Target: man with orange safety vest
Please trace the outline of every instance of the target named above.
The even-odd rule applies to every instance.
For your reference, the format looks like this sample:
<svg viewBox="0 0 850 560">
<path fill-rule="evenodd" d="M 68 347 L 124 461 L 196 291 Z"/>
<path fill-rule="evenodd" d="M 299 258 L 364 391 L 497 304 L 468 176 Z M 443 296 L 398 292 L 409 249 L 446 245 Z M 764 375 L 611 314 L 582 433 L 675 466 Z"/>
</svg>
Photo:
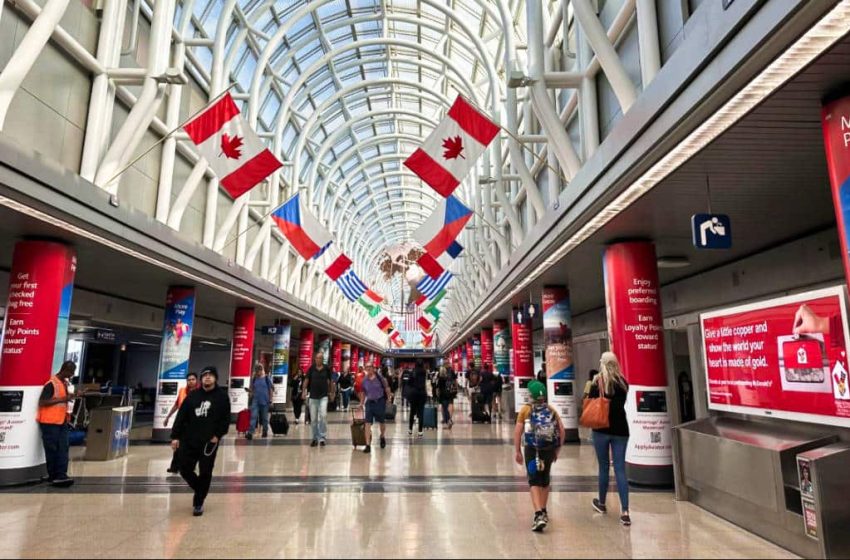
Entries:
<svg viewBox="0 0 850 560">
<path fill-rule="evenodd" d="M 40 425 L 48 475 L 48 480 L 53 486 L 65 488 L 70 487 L 74 482 L 67 474 L 69 459 L 69 423 L 70 417 L 68 403 L 73 402 L 75 398 L 83 396 L 82 391 L 74 395 L 70 394 L 68 387 L 69 380 L 73 377 L 76 371 L 76 364 L 71 361 L 65 361 L 58 372 L 45 384 L 39 399 L 37 421 Z"/>
</svg>

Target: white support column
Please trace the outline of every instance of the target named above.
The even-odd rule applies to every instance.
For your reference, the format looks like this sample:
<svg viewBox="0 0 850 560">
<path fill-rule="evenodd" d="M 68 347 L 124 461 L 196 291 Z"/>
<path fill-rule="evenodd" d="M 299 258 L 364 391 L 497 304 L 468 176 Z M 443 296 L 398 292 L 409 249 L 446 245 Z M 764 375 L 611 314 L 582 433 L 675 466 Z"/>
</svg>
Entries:
<svg viewBox="0 0 850 560">
<path fill-rule="evenodd" d="M 601 66 L 621 106 L 623 113 L 627 112 L 634 102 L 637 96 L 636 90 L 606 32 L 591 5 L 589 0 L 572 0 L 574 13 L 598 59 Z"/>
<path fill-rule="evenodd" d="M 661 67 L 661 59 L 656 5 L 655 0 L 637 0 L 636 7 L 642 82 L 644 89 L 654 79 Z"/>
<path fill-rule="evenodd" d="M 23 81 L 34 65 L 63 16 L 68 6 L 70 0 L 48 0 L 41 13 L 32 24 L 21 42 L 0 74 L 0 131 L 3 128 L 7 114 L 13 99 Z"/>
<path fill-rule="evenodd" d="M 90 97 L 80 171 L 80 175 L 85 179 L 93 182 L 101 159 L 108 144 L 114 106 L 115 88 L 105 71 L 104 72 L 94 76 Z M 127 10 L 127 0 L 116 0 L 106 2 L 102 16 L 97 49 L 97 60 L 105 69 L 118 67 L 120 60 L 120 51 Z"/>
</svg>

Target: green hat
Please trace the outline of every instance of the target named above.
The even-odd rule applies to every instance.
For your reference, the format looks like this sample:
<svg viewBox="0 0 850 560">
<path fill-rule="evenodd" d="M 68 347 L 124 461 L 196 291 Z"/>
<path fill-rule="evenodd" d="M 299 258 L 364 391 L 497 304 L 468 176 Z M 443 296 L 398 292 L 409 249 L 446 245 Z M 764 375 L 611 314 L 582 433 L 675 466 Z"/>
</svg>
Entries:
<svg viewBox="0 0 850 560">
<path fill-rule="evenodd" d="M 546 396 L 546 387 L 541 381 L 535 380 L 528 384 L 528 390 L 532 400 L 539 400 Z"/>
</svg>

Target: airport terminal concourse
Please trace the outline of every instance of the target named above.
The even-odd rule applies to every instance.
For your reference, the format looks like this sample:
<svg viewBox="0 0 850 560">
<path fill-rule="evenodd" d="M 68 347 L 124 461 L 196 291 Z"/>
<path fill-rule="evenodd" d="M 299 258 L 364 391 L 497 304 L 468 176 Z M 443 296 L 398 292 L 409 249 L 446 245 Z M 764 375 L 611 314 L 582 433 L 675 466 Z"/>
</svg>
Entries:
<svg viewBox="0 0 850 560">
<path fill-rule="evenodd" d="M 850 86 L 850 0 L 0 0 L 0 558 L 850 558 Z"/>
</svg>

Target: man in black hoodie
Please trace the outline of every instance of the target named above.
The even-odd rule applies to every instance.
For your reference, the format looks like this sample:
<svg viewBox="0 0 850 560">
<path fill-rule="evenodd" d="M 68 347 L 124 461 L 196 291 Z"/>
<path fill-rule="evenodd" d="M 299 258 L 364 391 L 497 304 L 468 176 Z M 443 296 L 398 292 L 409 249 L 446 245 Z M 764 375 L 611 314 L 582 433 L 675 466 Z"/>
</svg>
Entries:
<svg viewBox="0 0 850 560">
<path fill-rule="evenodd" d="M 192 392 L 186 398 L 181 406 L 171 432 L 172 448 L 176 451 L 179 447 L 180 467 L 180 474 L 194 491 L 193 508 L 193 516 L 203 516 L 203 505 L 209 491 L 218 448 L 221 439 L 229 430 L 231 412 L 229 394 L 217 385 L 218 375 L 216 368 L 209 366 L 200 371 L 201 389 Z M 199 472 L 195 473 L 196 465 Z"/>
</svg>

